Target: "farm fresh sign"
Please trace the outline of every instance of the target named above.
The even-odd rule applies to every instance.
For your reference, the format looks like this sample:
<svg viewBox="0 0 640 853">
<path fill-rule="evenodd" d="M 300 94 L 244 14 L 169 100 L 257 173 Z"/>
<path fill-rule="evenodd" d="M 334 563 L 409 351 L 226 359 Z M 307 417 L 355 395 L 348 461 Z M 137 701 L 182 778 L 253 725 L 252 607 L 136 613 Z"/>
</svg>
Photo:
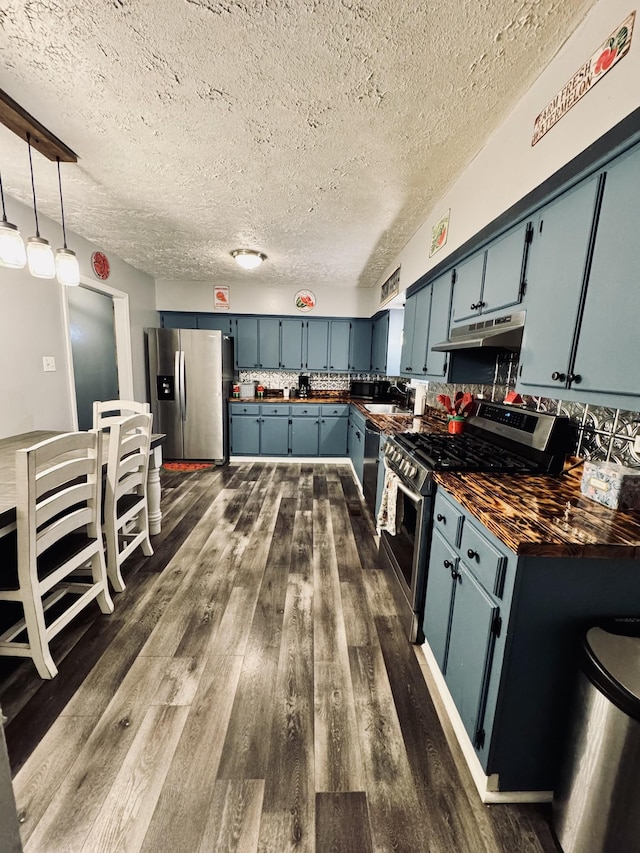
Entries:
<svg viewBox="0 0 640 853">
<path fill-rule="evenodd" d="M 535 145 L 607 72 L 629 52 L 636 12 L 634 11 L 598 49 L 591 57 L 573 76 L 562 89 L 537 117 L 534 123 L 534 131 L 531 144 Z"/>
</svg>

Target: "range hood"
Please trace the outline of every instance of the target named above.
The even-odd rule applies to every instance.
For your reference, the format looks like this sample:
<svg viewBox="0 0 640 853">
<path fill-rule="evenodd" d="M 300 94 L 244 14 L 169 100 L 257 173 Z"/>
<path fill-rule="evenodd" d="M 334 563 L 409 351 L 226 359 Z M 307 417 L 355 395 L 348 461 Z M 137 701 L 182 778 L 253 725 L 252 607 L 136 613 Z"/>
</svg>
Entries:
<svg viewBox="0 0 640 853">
<path fill-rule="evenodd" d="M 472 323 L 451 329 L 449 340 L 434 345 L 431 349 L 436 351 L 443 352 L 477 348 L 491 348 L 516 351 L 520 351 L 526 311 L 521 311 L 498 317 L 494 319 L 478 320 Z"/>
</svg>

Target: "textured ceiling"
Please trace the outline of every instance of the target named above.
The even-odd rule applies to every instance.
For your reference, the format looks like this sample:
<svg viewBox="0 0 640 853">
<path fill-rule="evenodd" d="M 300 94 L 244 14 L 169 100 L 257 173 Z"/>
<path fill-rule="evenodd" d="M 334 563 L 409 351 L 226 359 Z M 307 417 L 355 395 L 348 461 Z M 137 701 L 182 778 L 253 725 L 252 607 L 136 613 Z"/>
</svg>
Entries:
<svg viewBox="0 0 640 853">
<path fill-rule="evenodd" d="M 78 165 L 62 165 L 66 226 L 158 279 L 247 280 L 228 254 L 236 247 L 251 247 L 265 252 L 270 260 L 251 277 L 280 284 L 373 286 L 435 204 L 582 20 L 595 0 L 247 0 L 4 0 L 0 13 L 0 87 L 79 155 Z M 31 205 L 26 143 L 0 127 L 0 165 L 7 193 Z M 38 209 L 59 221 L 56 165 L 35 154 Z"/>
</svg>

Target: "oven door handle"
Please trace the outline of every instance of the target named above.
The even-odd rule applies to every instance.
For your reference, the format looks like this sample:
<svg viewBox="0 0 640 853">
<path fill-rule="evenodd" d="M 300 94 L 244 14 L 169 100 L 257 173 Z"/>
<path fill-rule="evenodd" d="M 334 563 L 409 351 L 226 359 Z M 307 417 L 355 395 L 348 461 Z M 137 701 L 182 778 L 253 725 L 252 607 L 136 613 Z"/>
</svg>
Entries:
<svg viewBox="0 0 640 853">
<path fill-rule="evenodd" d="M 398 489 L 404 493 L 414 504 L 418 504 L 421 500 L 421 496 L 410 489 L 402 483 L 402 481 L 398 480 Z"/>
</svg>

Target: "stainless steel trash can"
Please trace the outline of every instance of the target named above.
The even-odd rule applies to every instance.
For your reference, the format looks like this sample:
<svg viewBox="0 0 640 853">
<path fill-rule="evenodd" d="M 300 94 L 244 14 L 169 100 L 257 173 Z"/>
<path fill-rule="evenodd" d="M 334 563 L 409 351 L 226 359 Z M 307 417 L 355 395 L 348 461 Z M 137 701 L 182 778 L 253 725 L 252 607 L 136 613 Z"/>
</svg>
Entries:
<svg viewBox="0 0 640 853">
<path fill-rule="evenodd" d="M 554 830 L 564 853 L 629 853 L 640 850 L 640 619 L 609 619 L 587 631 L 584 639 L 578 690 L 558 786 L 555 791 L 552 811 Z"/>
</svg>

